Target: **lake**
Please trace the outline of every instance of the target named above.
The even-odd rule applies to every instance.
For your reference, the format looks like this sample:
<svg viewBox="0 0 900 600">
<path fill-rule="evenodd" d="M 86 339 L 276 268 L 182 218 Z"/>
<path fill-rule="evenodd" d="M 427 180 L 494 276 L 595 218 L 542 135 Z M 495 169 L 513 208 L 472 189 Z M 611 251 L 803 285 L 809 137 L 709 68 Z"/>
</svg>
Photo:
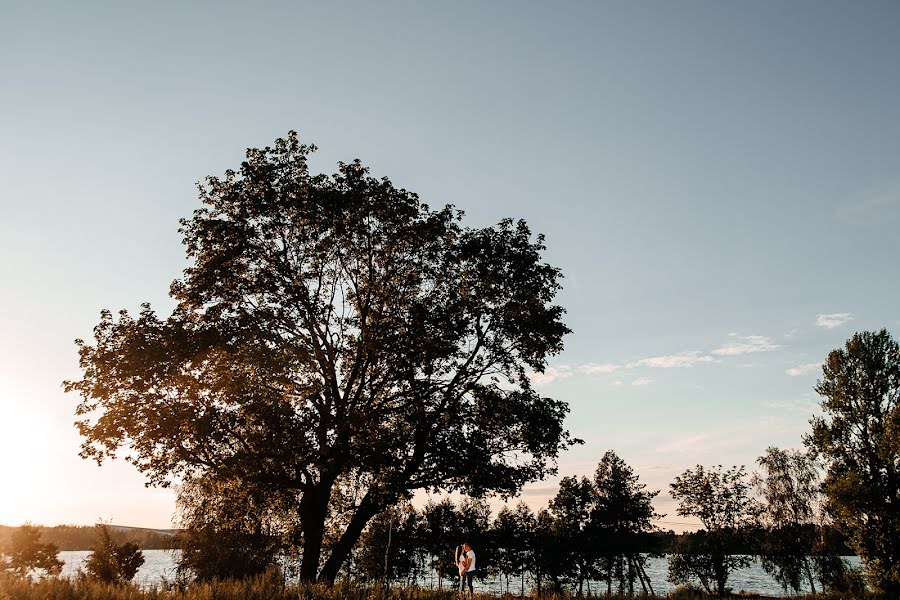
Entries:
<svg viewBox="0 0 900 600">
<path fill-rule="evenodd" d="M 146 586 L 174 579 L 176 572 L 176 551 L 160 550 L 144 550 L 145 561 L 135 577 L 137 583 Z M 744 591 L 775 596 L 784 595 L 782 588 L 765 572 L 757 560 L 751 567 L 735 572 L 729 580 L 730 587 L 735 591 Z M 646 566 L 646 571 L 657 594 L 665 594 L 674 587 L 667 581 L 668 563 L 666 558 L 650 558 Z M 64 561 L 63 576 L 70 576 L 77 573 L 90 551 L 62 551 L 59 556 Z M 477 589 L 483 592 L 499 592 L 501 588 L 500 580 L 488 580 L 476 583 Z M 594 593 L 605 591 L 605 584 L 594 583 L 591 588 Z M 510 592 L 518 591 L 518 580 L 510 580 Z M 858 557 L 845 557 L 852 565 L 857 566 L 860 562 Z M 433 584 L 432 579 L 427 579 L 422 582 L 423 586 L 436 585 L 436 577 Z M 526 579 L 526 592 L 530 585 Z"/>
</svg>

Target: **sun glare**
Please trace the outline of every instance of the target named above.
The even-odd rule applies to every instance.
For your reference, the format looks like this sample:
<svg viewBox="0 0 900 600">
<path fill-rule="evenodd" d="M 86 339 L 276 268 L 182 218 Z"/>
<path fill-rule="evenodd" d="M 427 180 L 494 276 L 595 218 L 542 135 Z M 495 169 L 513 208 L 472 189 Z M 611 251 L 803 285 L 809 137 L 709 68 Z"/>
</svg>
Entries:
<svg viewBox="0 0 900 600">
<path fill-rule="evenodd" d="M 7 382 L 0 381 L 0 491 L 0 524 L 15 525 L 31 520 L 40 520 L 40 515 L 34 513 L 39 505 L 46 505 L 51 491 L 47 448 L 48 440 L 42 440 L 40 434 L 42 430 L 36 414 L 29 407 L 23 391 L 12 388 Z"/>
</svg>

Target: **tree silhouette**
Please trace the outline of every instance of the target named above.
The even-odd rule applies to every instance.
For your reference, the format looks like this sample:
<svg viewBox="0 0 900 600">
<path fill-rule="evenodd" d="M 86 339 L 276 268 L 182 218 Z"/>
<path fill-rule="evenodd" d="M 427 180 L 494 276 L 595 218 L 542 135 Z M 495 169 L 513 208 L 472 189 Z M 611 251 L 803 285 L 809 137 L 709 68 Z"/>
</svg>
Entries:
<svg viewBox="0 0 900 600">
<path fill-rule="evenodd" d="M 624 593 L 626 586 L 630 594 L 634 594 L 634 581 L 640 581 L 644 594 L 654 592 L 645 571 L 645 566 L 648 556 L 640 551 L 641 534 L 648 534 L 656 529 L 652 522 L 664 516 L 656 513 L 651 502 L 659 491 L 646 491 L 646 485 L 639 482 L 639 475 L 612 450 L 606 452 L 598 465 L 593 479 L 594 505 L 591 512 L 589 530 L 594 544 L 601 549 L 604 575 L 608 583 L 608 591 L 613 579 L 619 580 L 619 593 Z"/>
<path fill-rule="evenodd" d="M 750 556 L 730 554 L 730 548 L 738 536 L 755 522 L 759 511 L 758 503 L 750 496 L 751 484 L 747 481 L 744 467 L 735 467 L 725 470 L 720 466 L 707 469 L 699 465 L 678 476 L 670 486 L 672 498 L 679 502 L 677 512 L 678 516 L 691 516 L 699 518 L 705 530 L 699 535 L 679 538 L 669 563 L 669 579 L 675 583 L 688 581 L 693 577 L 697 578 L 709 593 L 714 592 L 721 596 L 726 593 L 727 580 L 732 572 L 750 565 L 752 561 Z"/>
<path fill-rule="evenodd" d="M 757 461 L 764 471 L 753 478 L 765 502 L 761 514 L 761 533 L 757 544 L 763 568 L 779 582 L 785 591 L 801 592 L 801 581 L 806 581 L 812 593 L 816 593 L 817 580 L 825 592 L 854 592 L 859 573 L 835 552 L 834 545 L 825 538 L 835 525 L 824 509 L 820 478 L 820 466 L 812 455 L 801 451 L 770 447 Z"/>
<path fill-rule="evenodd" d="M 26 524 L 13 530 L 5 546 L 0 549 L 0 558 L 4 559 L 0 565 L 20 576 L 24 576 L 31 571 L 37 569 L 42 570 L 48 574 L 57 574 L 62 570 L 63 562 L 58 558 L 59 548 L 53 543 L 42 543 L 40 530 L 35 526 Z"/>
<path fill-rule="evenodd" d="M 238 172 L 208 178 L 199 191 L 205 205 L 180 227 L 191 265 L 170 290 L 178 305 L 169 317 L 161 320 L 147 304 L 138 315 L 102 313 L 92 344 L 78 342 L 83 379 L 64 383 L 67 390 L 81 394 L 78 428 L 84 437 L 81 455 L 102 461 L 122 447 L 130 448 L 127 457 L 156 484 L 205 473 L 296 492 L 303 550 L 300 578 L 332 582 L 369 520 L 417 490 L 457 490 L 476 496 L 487 493 L 514 494 L 524 483 L 553 473 L 558 452 L 573 442 L 562 426 L 568 405 L 535 393 L 526 372 L 543 370 L 546 358 L 562 349 L 563 309 L 551 303 L 559 287 L 560 270 L 542 262 L 543 238 L 533 237 L 524 222 L 503 221 L 494 227 L 474 229 L 461 226 L 462 214 L 449 206 L 435 211 L 386 179 L 373 179 L 358 161 L 340 165 L 334 176 L 309 174 L 307 159 L 314 147 L 301 144 L 293 132 L 270 148 L 249 150 Z M 331 501 L 342 487 L 354 498 L 341 534 L 322 556 Z M 453 446 L 467 449 L 464 456 L 446 451 Z"/>
<path fill-rule="evenodd" d="M 249 485 L 233 480 L 223 481 L 208 476 L 185 481 L 180 487 L 177 498 L 177 523 L 179 530 L 177 537 L 179 572 L 201 581 L 229 578 L 240 579 L 258 575 L 277 565 L 278 559 L 290 547 L 296 527 L 291 497 L 278 490 Z"/>
<path fill-rule="evenodd" d="M 108 526 L 104 524 L 97 524 L 96 529 L 96 540 L 85 562 L 84 568 L 88 577 L 111 584 L 124 583 L 132 580 L 140 567 L 145 561 L 144 555 L 133 541 L 118 544 L 112 539 Z"/>
<path fill-rule="evenodd" d="M 846 343 L 844 348 L 831 351 L 823 367 L 823 377 L 814 388 L 822 396 L 821 407 L 825 415 L 811 419 L 812 431 L 804 442 L 824 459 L 827 469 L 824 486 L 828 507 L 836 523 L 848 536 L 853 547 L 865 563 L 868 578 L 873 587 L 892 597 L 900 595 L 900 461 L 900 347 L 885 329 L 878 332 L 855 333 Z"/>
</svg>

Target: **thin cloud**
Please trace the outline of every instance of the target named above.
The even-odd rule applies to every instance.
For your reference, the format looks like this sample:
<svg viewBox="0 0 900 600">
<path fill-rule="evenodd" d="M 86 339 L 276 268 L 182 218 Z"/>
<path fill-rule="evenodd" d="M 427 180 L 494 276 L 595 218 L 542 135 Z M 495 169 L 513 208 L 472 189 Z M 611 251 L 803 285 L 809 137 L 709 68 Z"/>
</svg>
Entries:
<svg viewBox="0 0 900 600">
<path fill-rule="evenodd" d="M 751 335 L 749 336 L 735 336 L 735 341 L 723 345 L 712 351 L 712 354 L 718 356 L 735 356 L 753 353 L 773 351 L 781 347 L 768 337 L 757 335 Z"/>
<path fill-rule="evenodd" d="M 645 377 L 641 377 L 632 381 L 631 385 L 634 386 L 640 386 L 649 385 L 653 380 Z"/>
<path fill-rule="evenodd" d="M 572 376 L 573 372 L 572 368 L 566 365 L 564 365 L 557 367 L 547 367 L 543 373 L 533 372 L 528 374 L 529 379 L 536 385 L 546 385 L 558 380 L 568 378 Z"/>
<path fill-rule="evenodd" d="M 715 358 L 698 351 L 687 351 L 681 353 L 651 357 L 640 359 L 628 365 L 630 367 L 671 368 L 682 368 L 691 367 L 696 364 L 716 362 Z"/>
<path fill-rule="evenodd" d="M 579 366 L 577 370 L 582 373 L 589 374 L 597 374 L 599 373 L 606 374 L 614 372 L 620 369 L 621 365 L 609 363 L 598 364 L 594 363 L 588 363 Z"/>
<path fill-rule="evenodd" d="M 854 319 L 853 313 L 833 313 L 829 314 L 817 314 L 816 325 L 828 329 L 832 329 L 842 325 Z"/>
<path fill-rule="evenodd" d="M 822 365 L 819 363 L 809 363 L 790 368 L 786 370 L 786 374 L 792 377 L 796 377 L 805 375 L 809 373 L 818 369 Z"/>
</svg>

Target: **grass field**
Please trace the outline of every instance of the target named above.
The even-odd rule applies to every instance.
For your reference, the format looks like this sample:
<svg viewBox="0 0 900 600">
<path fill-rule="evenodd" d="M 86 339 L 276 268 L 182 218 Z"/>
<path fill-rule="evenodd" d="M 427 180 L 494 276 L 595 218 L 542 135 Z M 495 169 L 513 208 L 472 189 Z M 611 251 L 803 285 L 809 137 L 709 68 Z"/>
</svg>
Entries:
<svg viewBox="0 0 900 600">
<path fill-rule="evenodd" d="M 451 591 L 440 591 L 416 587 L 392 587 L 337 584 L 332 587 L 304 584 L 283 585 L 280 577 L 266 576 L 242 581 L 220 581 L 209 583 L 193 583 L 182 586 L 175 585 L 141 588 L 135 585 L 108 585 L 85 579 L 48 578 L 41 580 L 24 579 L 0 573 L 0 600 L 457 600 L 458 595 Z M 681 589 L 661 598 L 675 600 L 696 600 L 710 598 L 704 594 L 690 589 Z M 876 598 L 868 595 L 855 597 L 819 595 L 815 596 L 793 596 L 792 599 L 841 600 L 865 600 Z M 544 594 L 540 600 L 569 600 L 572 596 L 556 594 Z M 734 598 L 767 599 L 772 597 L 752 595 L 741 595 Z M 477 595 L 475 600 L 498 600 L 497 596 Z M 518 595 L 510 595 L 507 600 L 519 599 Z M 628 598 L 628 596 L 613 596 L 612 598 Z M 646 596 L 635 596 L 631 598 L 650 598 Z M 601 595 L 594 598 L 606 598 Z"/>
</svg>

